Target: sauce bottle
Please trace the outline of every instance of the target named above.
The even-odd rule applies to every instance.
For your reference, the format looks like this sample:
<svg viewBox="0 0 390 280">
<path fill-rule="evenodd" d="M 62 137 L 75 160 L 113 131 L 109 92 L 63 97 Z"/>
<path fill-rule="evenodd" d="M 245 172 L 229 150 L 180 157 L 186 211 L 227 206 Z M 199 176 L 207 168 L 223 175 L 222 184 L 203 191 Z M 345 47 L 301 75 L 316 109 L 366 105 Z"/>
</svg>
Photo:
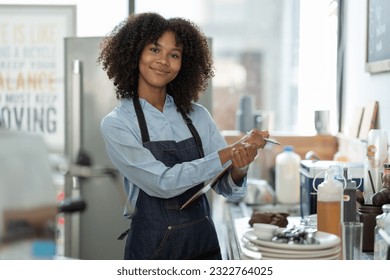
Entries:
<svg viewBox="0 0 390 280">
<path fill-rule="evenodd" d="M 334 166 L 330 166 L 326 172 L 324 181 L 318 186 L 317 197 L 317 226 L 318 230 L 340 236 L 340 224 L 343 220 L 343 183 L 336 178 L 340 178 L 341 172 L 341 166 Z"/>
</svg>

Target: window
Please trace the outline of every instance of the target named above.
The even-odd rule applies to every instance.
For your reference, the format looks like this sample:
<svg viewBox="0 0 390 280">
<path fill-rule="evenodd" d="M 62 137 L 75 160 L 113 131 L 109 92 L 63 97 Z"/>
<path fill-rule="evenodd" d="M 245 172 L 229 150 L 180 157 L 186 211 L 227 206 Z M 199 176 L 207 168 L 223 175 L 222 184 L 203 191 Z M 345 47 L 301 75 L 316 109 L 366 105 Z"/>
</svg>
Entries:
<svg viewBox="0 0 390 280">
<path fill-rule="evenodd" d="M 240 106 L 249 100 L 253 106 L 253 114 L 244 120 L 251 127 L 256 126 L 274 131 L 303 134 L 314 133 L 314 110 L 329 110 L 331 114 L 331 127 L 333 134 L 338 131 L 338 121 L 336 85 L 337 31 L 337 0 L 194 0 L 135 0 L 135 12 L 155 11 L 167 17 L 181 16 L 190 19 L 197 23 L 211 40 L 216 74 L 212 81 L 210 91 L 200 100 L 211 112 L 221 130 L 233 130 L 239 128 L 242 124 L 240 117 Z M 103 1 L 90 10 L 90 3 L 86 0 L 42 0 L 38 3 L 77 4 L 77 36 L 104 36 L 121 20 L 125 18 L 128 12 L 128 4 L 133 1 L 121 0 L 113 6 L 110 1 Z M 0 0 L 1 4 L 36 3 L 36 0 Z"/>
<path fill-rule="evenodd" d="M 212 82 L 211 112 L 221 130 L 233 130 L 241 127 L 240 108 L 246 104 L 251 103 L 253 112 L 244 122 L 250 122 L 251 127 L 256 126 L 274 131 L 281 131 L 289 133 L 314 133 L 314 110 L 329 110 L 331 114 L 332 131 L 337 132 L 336 68 L 337 48 L 337 1 L 323 0 L 316 1 L 304 0 L 196 0 L 188 1 L 166 0 L 162 1 L 138 0 L 135 4 L 135 12 L 155 11 L 167 17 L 178 16 L 188 18 L 197 23 L 211 40 L 216 74 Z M 249 112 L 245 109 L 244 114 Z"/>
</svg>

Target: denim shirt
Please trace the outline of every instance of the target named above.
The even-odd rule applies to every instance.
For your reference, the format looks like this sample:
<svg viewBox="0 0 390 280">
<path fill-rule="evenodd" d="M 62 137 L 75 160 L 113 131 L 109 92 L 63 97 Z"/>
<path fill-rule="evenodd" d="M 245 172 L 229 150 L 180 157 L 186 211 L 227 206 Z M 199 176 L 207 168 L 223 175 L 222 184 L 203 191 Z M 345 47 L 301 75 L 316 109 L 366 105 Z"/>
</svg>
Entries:
<svg viewBox="0 0 390 280">
<path fill-rule="evenodd" d="M 198 104 L 193 104 L 193 110 L 189 115 L 202 140 L 205 157 L 190 162 L 186 162 L 169 167 L 165 166 L 161 161 L 156 160 L 149 150 L 143 147 L 140 131 L 132 100 L 123 99 L 117 107 L 104 118 L 101 123 L 101 131 L 105 142 L 108 155 L 113 164 L 124 177 L 124 187 L 128 197 L 124 213 L 125 217 L 131 218 L 137 199 L 140 187 L 147 195 L 163 198 L 171 198 L 181 194 L 200 183 L 209 181 L 224 169 L 217 152 L 227 146 L 226 142 L 207 109 Z M 193 137 L 181 115 L 178 111 L 171 96 L 167 95 L 164 107 L 162 112 L 140 97 L 140 100 L 148 128 L 150 141 L 174 141 L 178 142 Z M 229 173 L 215 185 L 214 189 L 217 193 L 234 200 L 242 198 L 246 192 L 246 177 L 239 186 L 235 185 Z"/>
</svg>

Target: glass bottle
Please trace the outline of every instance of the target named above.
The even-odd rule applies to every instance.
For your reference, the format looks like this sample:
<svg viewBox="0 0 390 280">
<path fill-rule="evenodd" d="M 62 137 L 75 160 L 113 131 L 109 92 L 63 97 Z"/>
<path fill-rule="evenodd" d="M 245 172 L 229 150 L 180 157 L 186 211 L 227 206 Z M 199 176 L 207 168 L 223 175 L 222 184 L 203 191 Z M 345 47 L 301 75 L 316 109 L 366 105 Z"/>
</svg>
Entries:
<svg viewBox="0 0 390 280">
<path fill-rule="evenodd" d="M 386 204 L 382 206 L 382 208 L 383 213 L 382 214 L 377 216 L 376 219 L 376 225 L 374 231 L 375 240 L 374 243 L 374 260 L 381 260 L 386 259 L 387 246 L 389 246 L 387 244 L 379 233 L 379 229 L 385 229 L 385 220 L 389 220 L 390 216 L 389 214 L 390 212 L 390 204 Z"/>
</svg>

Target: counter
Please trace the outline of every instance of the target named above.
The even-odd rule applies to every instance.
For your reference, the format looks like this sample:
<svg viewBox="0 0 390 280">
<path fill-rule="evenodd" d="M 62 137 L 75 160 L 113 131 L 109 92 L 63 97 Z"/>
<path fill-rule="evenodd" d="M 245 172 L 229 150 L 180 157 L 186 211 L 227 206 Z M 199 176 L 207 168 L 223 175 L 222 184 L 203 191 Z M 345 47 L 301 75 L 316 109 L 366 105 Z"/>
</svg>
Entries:
<svg viewBox="0 0 390 280">
<path fill-rule="evenodd" d="M 220 200 L 214 207 L 218 207 L 219 214 L 224 214 L 221 218 L 215 220 L 216 225 L 221 245 L 221 248 L 223 259 L 234 260 L 243 260 L 247 259 L 243 253 L 241 240 L 243 235 L 249 228 L 248 222 L 250 217 L 254 210 L 257 210 L 273 212 L 287 212 L 290 214 L 289 218 L 289 223 L 300 224 L 300 219 L 299 215 L 300 211 L 299 205 L 257 205 L 255 206 L 247 205 L 243 202 L 237 203 L 228 202 Z M 373 252 L 363 252 L 363 260 L 373 260 Z"/>
<path fill-rule="evenodd" d="M 250 224 L 240 223 L 241 227 L 237 227 L 236 221 L 239 219 L 246 218 L 249 222 L 249 218 L 255 209 L 266 212 L 286 212 L 293 216 L 299 216 L 300 210 L 299 205 L 276 205 L 272 204 L 256 205 L 248 205 L 243 202 L 235 203 L 229 202 L 217 195 L 213 200 L 213 219 L 216 226 L 221 246 L 222 255 L 223 259 L 235 260 L 239 260 L 243 259 L 240 242 L 243 227 Z"/>
</svg>

